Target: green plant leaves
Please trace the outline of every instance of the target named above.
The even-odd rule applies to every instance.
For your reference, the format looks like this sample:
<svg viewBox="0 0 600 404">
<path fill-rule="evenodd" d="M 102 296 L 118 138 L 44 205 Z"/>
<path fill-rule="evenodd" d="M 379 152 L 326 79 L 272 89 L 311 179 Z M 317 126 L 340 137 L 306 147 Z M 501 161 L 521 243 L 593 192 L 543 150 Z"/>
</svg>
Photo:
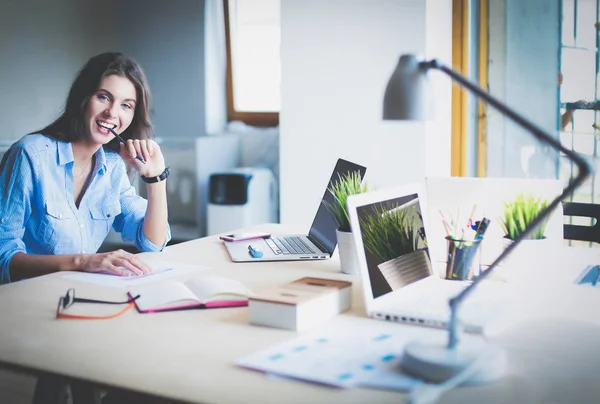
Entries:
<svg viewBox="0 0 600 404">
<path fill-rule="evenodd" d="M 333 204 L 323 200 L 323 203 L 329 210 L 332 213 L 339 230 L 348 232 L 351 230 L 350 227 L 347 205 L 347 200 L 350 195 L 368 192 L 368 188 L 367 184 L 362 184 L 362 181 L 359 171 L 350 172 L 342 176 L 338 174 L 338 181 L 327 189 L 333 195 Z"/>
<path fill-rule="evenodd" d="M 532 195 L 519 194 L 512 202 L 504 202 L 504 217 L 500 219 L 499 223 L 507 237 L 513 240 L 523 233 L 532 221 L 538 217 L 540 213 L 548 207 L 549 202 L 541 198 L 536 198 Z M 548 222 L 548 218 L 539 224 L 529 236 L 532 239 L 540 239 L 544 238 L 545 229 Z"/>
<path fill-rule="evenodd" d="M 391 210 L 387 210 L 383 205 L 373 207 L 375 214 L 360 218 L 361 232 L 365 248 L 382 262 L 388 261 L 392 259 L 408 253 L 417 250 L 418 246 L 418 236 L 417 231 L 420 227 L 420 223 L 416 220 L 418 216 L 414 208 L 403 209 L 396 206 Z"/>
</svg>

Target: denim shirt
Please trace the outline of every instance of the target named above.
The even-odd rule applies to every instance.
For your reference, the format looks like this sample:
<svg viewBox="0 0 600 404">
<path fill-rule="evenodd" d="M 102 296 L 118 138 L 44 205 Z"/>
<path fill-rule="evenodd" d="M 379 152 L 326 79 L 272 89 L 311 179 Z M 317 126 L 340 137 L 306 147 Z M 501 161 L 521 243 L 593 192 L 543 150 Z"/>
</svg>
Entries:
<svg viewBox="0 0 600 404">
<path fill-rule="evenodd" d="M 145 237 L 143 227 L 147 201 L 136 194 L 127 176 L 125 163 L 117 153 L 106 151 L 102 147 L 95 153 L 95 164 L 90 182 L 78 208 L 74 201 L 73 154 L 71 143 L 57 141 L 40 134 L 25 136 L 11 147 L 4 156 L 0 169 L 0 284 L 10 282 L 9 261 L 18 252 L 41 255 L 95 253 L 103 242 L 112 226 L 121 236 L 122 240 L 133 242 L 140 251 L 161 251 L 170 237 L 169 226 L 164 245 L 156 245 Z"/>
</svg>

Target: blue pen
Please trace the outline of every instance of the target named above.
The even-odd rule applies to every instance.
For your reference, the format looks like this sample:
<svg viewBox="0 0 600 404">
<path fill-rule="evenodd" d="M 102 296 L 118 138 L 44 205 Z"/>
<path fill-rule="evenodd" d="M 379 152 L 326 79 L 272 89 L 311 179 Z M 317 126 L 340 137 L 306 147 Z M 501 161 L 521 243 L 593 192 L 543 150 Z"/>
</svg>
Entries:
<svg viewBox="0 0 600 404">
<path fill-rule="evenodd" d="M 113 129 L 109 128 L 107 129 L 111 132 L 112 132 L 115 137 L 122 143 L 126 146 L 127 144 L 125 140 L 118 134 Z M 146 164 L 146 162 L 140 155 L 136 153 L 136 159 L 145 164 Z"/>
<path fill-rule="evenodd" d="M 475 239 L 478 240 L 482 239 L 484 234 L 489 226 L 490 220 L 486 218 L 483 218 L 477 227 Z"/>
</svg>

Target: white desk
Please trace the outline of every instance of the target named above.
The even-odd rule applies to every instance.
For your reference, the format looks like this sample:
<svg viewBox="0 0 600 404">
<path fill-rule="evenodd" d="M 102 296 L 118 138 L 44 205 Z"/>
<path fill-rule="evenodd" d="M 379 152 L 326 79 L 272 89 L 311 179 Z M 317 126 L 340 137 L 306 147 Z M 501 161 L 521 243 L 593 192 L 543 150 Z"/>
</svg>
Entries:
<svg viewBox="0 0 600 404">
<path fill-rule="evenodd" d="M 307 403 L 399 403 L 402 399 L 401 393 L 363 389 L 339 390 L 301 382 L 269 378 L 259 373 L 238 368 L 233 363 L 236 358 L 297 336 L 294 332 L 248 325 L 247 308 L 188 311 L 141 315 L 133 310 L 112 320 L 89 321 L 55 320 L 57 300 L 70 287 L 75 287 L 79 297 L 123 298 L 123 292 L 90 284 L 70 282 L 55 274 L 0 287 L 0 365 L 32 372 L 48 372 L 95 383 L 188 402 L 219 403 Z M 590 323 L 566 320 L 552 321 L 541 319 L 497 338 L 496 342 L 508 349 L 510 374 L 500 382 L 481 387 L 456 389 L 442 396 L 441 403 L 487 402 L 492 403 L 597 403 L 600 396 L 600 319 Z M 376 321 L 356 318 L 365 316 L 357 278 L 340 273 L 338 261 L 233 264 L 224 248 L 214 236 L 168 247 L 164 253 L 168 259 L 212 267 L 214 273 L 236 278 L 253 288 L 277 284 L 306 276 L 320 276 L 354 281 L 352 310 L 331 320 L 332 324 L 359 321 Z M 277 234 L 283 229 L 275 224 L 261 228 Z M 600 290 L 593 290 L 599 298 L 594 301 L 600 303 Z M 561 305 L 561 296 L 556 296 L 556 304 Z"/>
</svg>

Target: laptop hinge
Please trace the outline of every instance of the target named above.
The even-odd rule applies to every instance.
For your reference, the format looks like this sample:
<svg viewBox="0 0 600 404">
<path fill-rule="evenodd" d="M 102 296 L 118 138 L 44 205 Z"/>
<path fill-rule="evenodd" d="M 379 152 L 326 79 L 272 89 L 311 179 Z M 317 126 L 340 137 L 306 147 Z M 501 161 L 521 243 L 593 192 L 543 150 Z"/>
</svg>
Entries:
<svg viewBox="0 0 600 404">
<path fill-rule="evenodd" d="M 321 252 L 329 254 L 331 256 L 333 253 L 333 251 L 329 252 L 317 239 L 312 236 L 308 235 L 307 237 L 313 244 L 319 248 Z"/>
</svg>

